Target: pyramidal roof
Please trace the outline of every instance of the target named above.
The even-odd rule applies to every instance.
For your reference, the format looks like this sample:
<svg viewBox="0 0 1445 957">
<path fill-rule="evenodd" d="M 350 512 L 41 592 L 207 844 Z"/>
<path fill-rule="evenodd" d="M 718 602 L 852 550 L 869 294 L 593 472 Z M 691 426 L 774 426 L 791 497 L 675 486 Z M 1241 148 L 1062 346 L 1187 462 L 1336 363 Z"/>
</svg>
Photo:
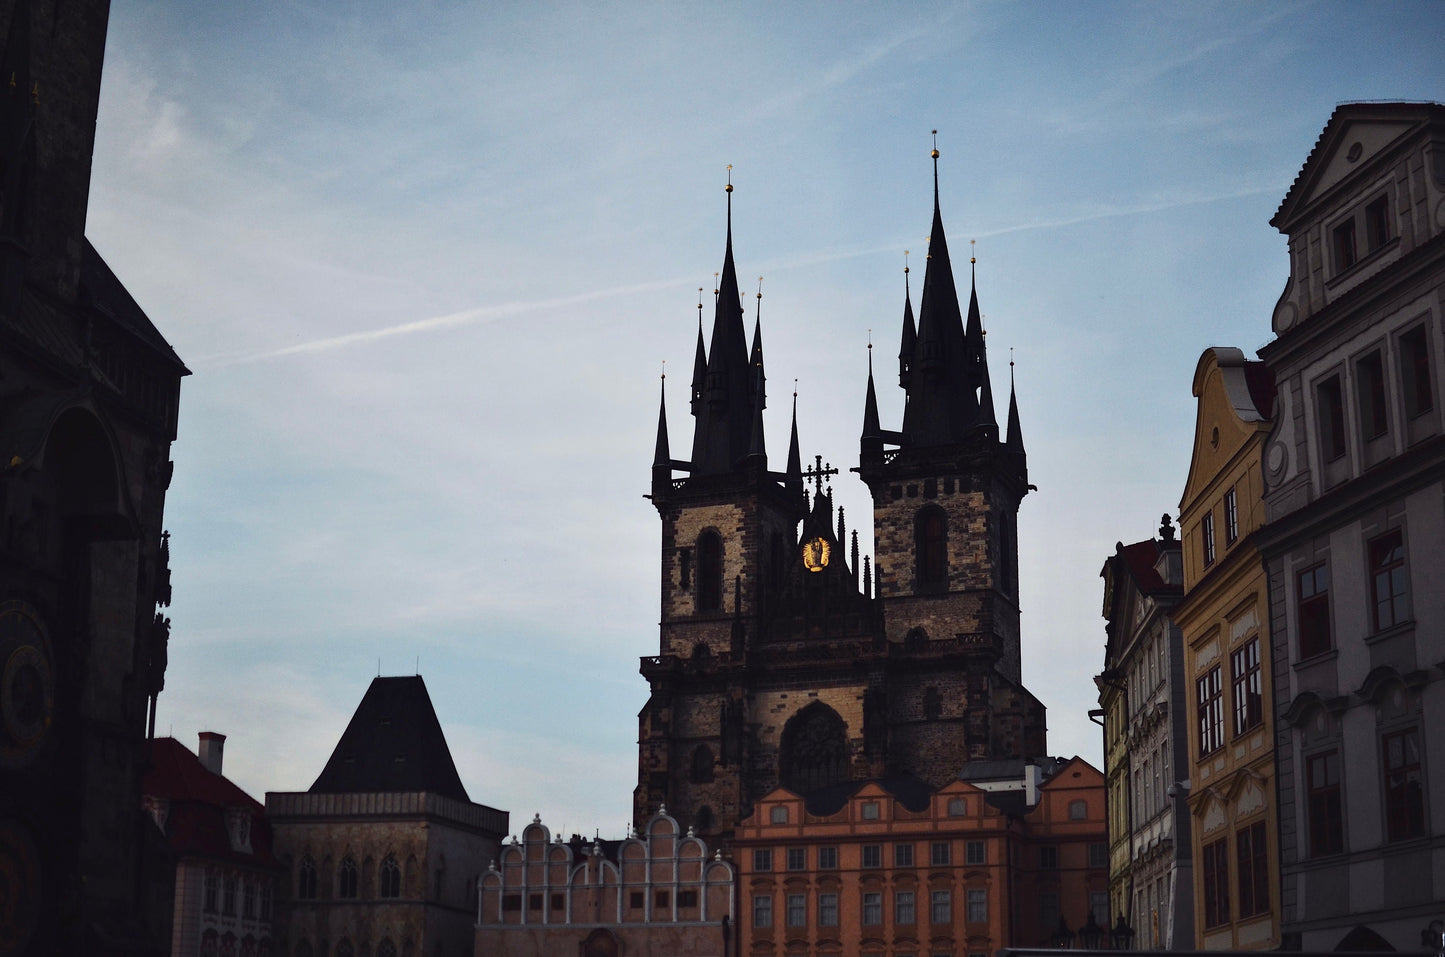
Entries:
<svg viewBox="0 0 1445 957">
<path fill-rule="evenodd" d="M 320 776 L 308 790 L 313 793 L 431 792 L 467 802 L 471 802 L 461 782 L 422 677 L 414 676 L 374 678 Z"/>
</svg>

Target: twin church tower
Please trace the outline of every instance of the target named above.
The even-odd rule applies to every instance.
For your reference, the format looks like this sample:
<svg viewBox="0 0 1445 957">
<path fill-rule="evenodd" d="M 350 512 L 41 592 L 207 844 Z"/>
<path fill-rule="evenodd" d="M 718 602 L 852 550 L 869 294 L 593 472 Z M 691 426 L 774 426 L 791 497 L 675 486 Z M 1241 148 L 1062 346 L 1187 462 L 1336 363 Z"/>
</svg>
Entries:
<svg viewBox="0 0 1445 957">
<path fill-rule="evenodd" d="M 857 469 L 873 500 L 875 557 L 860 564 L 856 532 L 848 539 L 841 509 L 835 511 L 821 459 L 803 469 L 794 407 L 788 459 L 783 471 L 770 470 L 764 442 L 765 375 L 760 317 L 749 347 L 734 263 L 730 216 L 710 342 L 699 328 L 690 394 L 694 426 L 690 460 L 672 458 L 664 409 L 660 412 L 650 497 L 662 520 L 660 649 L 640 663 L 651 694 L 639 717 L 639 765 L 633 815 L 639 826 L 661 807 L 705 836 L 727 837 L 761 797 L 780 785 L 824 803 L 862 780 L 912 776 L 936 787 L 951 781 L 970 760 L 1042 756 L 1045 750 L 1045 707 L 1021 684 L 1016 514 L 1029 485 L 1016 403 L 1011 386 L 1006 428 L 1000 435 L 977 297 L 971 285 L 966 321 L 960 306 L 939 206 L 936 149 L 933 222 L 918 320 L 905 293 L 898 380 L 907 397 L 901 430 L 882 428 L 870 363 Z"/>
</svg>

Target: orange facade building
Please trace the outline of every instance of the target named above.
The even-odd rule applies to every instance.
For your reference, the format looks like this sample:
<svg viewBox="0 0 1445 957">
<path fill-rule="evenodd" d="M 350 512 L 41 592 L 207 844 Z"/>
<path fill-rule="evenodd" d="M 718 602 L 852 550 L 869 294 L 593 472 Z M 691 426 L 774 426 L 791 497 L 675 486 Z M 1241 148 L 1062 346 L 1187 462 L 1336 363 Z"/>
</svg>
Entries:
<svg viewBox="0 0 1445 957">
<path fill-rule="evenodd" d="M 926 957 L 987 955 L 1004 946 L 1035 946 L 1055 943 L 1062 923 L 1072 930 L 1108 928 L 1108 861 L 1103 776 L 1078 757 L 1025 764 L 1022 760 L 971 762 L 957 780 L 935 790 L 910 776 L 850 784 L 801 797 L 783 788 L 757 801 L 752 814 L 739 823 L 732 849 L 739 876 L 738 923 L 742 954 L 832 957 Z"/>
</svg>

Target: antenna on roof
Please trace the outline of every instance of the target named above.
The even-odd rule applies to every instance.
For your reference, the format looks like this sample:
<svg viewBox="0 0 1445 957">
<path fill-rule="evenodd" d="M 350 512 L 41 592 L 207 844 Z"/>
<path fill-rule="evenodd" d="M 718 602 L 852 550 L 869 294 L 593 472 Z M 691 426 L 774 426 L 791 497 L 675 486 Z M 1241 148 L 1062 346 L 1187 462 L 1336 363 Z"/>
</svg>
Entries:
<svg viewBox="0 0 1445 957">
<path fill-rule="evenodd" d="M 415 675 L 419 676 L 419 654 L 416 658 Z"/>
<path fill-rule="evenodd" d="M 380 677 L 381 673 L 381 659 L 378 655 L 378 660 L 377 677 Z"/>
</svg>

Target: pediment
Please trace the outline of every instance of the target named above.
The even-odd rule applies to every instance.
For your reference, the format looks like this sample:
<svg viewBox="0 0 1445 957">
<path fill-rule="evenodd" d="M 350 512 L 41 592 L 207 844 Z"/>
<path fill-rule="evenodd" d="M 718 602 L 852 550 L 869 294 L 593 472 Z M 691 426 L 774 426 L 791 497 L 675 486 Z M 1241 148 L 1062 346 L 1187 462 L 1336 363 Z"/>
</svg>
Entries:
<svg viewBox="0 0 1445 957">
<path fill-rule="evenodd" d="M 1358 170 L 1367 166 L 1372 159 L 1382 153 L 1399 137 L 1415 125 L 1404 121 L 1375 121 L 1345 122 L 1334 136 L 1326 153 L 1315 158 L 1315 168 L 1312 172 L 1312 180 L 1300 198 L 1301 205 L 1307 205 Z"/>
</svg>

